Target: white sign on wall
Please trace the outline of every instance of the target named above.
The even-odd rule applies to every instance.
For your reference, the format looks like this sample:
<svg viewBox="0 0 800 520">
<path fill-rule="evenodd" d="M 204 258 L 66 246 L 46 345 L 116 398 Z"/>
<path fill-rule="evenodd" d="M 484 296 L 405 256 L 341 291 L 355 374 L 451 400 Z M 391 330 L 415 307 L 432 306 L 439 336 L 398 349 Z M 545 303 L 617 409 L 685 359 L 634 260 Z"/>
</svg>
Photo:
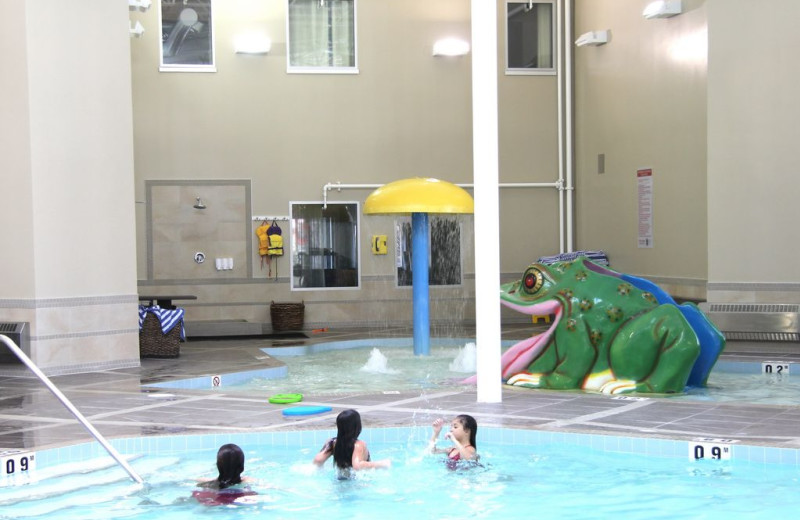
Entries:
<svg viewBox="0 0 800 520">
<path fill-rule="evenodd" d="M 638 196 L 638 248 L 653 248 L 653 185 L 652 170 L 651 168 L 637 170 Z"/>
</svg>

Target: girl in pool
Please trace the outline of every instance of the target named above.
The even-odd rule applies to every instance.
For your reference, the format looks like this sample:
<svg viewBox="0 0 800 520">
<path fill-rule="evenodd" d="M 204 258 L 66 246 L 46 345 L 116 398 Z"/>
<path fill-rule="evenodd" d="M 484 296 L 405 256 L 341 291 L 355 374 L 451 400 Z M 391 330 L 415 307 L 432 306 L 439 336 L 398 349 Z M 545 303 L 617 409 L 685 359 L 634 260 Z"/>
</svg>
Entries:
<svg viewBox="0 0 800 520">
<path fill-rule="evenodd" d="M 313 459 L 314 464 L 321 467 L 327 459 L 333 456 L 334 464 L 340 479 L 351 478 L 351 469 L 356 470 L 371 468 L 389 468 L 392 462 L 387 459 L 375 461 L 371 461 L 369 452 L 365 443 L 358 439 L 362 429 L 360 414 L 355 410 L 349 409 L 340 413 L 336 418 L 337 436 L 327 441 L 320 451 Z"/>
<path fill-rule="evenodd" d="M 244 470 L 244 454 L 240 447 L 235 444 L 225 444 L 218 449 L 216 464 L 219 474 L 216 479 L 198 482 L 198 487 L 205 489 L 194 491 L 192 496 L 202 503 L 208 505 L 222 505 L 237 502 L 239 498 L 257 494 L 246 486 L 240 486 L 245 482 L 250 482 L 249 478 L 240 476 Z"/>
<path fill-rule="evenodd" d="M 440 418 L 436 419 L 433 423 L 433 431 L 429 445 L 429 451 L 432 453 L 446 453 L 448 458 L 448 462 L 455 462 L 461 460 L 470 460 L 477 461 L 479 457 L 476 451 L 476 442 L 477 422 L 471 415 L 458 415 L 451 423 L 449 432 L 445 434 L 445 438 L 450 440 L 454 446 L 445 449 L 436 447 L 436 443 L 445 421 Z"/>
</svg>

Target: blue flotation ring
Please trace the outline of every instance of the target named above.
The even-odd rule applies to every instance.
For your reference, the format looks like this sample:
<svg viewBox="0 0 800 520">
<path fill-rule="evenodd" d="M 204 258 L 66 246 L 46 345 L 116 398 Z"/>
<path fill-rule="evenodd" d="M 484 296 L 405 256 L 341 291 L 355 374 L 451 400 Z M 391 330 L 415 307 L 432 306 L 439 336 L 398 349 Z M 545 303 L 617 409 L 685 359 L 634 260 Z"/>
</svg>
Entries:
<svg viewBox="0 0 800 520">
<path fill-rule="evenodd" d="M 331 411 L 333 409 L 329 406 L 298 406 L 284 409 L 282 412 L 284 416 L 296 416 L 309 415 L 327 412 Z"/>
</svg>

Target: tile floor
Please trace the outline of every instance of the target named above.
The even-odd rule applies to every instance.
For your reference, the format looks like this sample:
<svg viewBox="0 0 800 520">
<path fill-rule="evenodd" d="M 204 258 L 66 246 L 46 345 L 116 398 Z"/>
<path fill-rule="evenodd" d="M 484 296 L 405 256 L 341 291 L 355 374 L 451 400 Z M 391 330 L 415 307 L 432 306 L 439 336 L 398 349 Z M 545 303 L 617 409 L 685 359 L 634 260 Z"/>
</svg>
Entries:
<svg viewBox="0 0 800 520">
<path fill-rule="evenodd" d="M 193 433 L 279 431 L 333 427 L 335 414 L 348 407 L 360 410 L 365 427 L 428 425 L 435 417 L 469 413 L 482 425 L 554 431 L 675 439 L 726 438 L 753 445 L 800 449 L 800 406 L 675 401 L 668 398 L 628 400 L 578 392 L 536 391 L 503 386 L 501 403 L 477 403 L 475 390 L 442 390 L 394 394 L 306 395 L 303 404 L 330 405 L 333 413 L 287 419 L 281 413 L 282 406 L 268 404 L 267 396 L 255 391 L 251 393 L 146 387 L 142 384 L 275 366 L 281 363 L 261 352 L 260 347 L 316 343 L 323 341 L 411 335 L 409 330 L 359 330 L 332 331 L 303 338 L 275 338 L 190 341 L 181 345 L 181 356 L 176 359 L 143 359 L 140 368 L 53 377 L 53 381 L 100 433 L 109 438 Z M 0 377 L 0 449 L 43 449 L 92 441 L 91 436 L 45 387 L 28 373 Z M 782 360 L 800 363 L 800 345 L 783 343 L 729 343 L 722 359 L 730 361 Z M 504 327 L 504 339 L 518 339 L 531 332 L 529 327 Z"/>
</svg>

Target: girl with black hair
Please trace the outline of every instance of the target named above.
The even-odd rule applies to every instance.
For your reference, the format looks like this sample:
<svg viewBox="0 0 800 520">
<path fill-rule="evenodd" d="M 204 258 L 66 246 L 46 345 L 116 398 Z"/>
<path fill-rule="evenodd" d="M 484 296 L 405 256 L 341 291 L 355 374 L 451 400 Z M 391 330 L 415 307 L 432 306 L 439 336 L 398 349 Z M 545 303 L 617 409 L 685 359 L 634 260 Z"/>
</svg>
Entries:
<svg viewBox="0 0 800 520">
<path fill-rule="evenodd" d="M 332 455 L 340 479 L 350 478 L 350 469 L 357 470 L 371 468 L 389 468 L 392 462 L 387 459 L 372 462 L 365 442 L 357 439 L 362 429 L 360 414 L 355 410 L 349 409 L 340 413 L 336 418 L 337 436 L 328 440 L 313 460 L 314 464 L 321 467 Z"/>
<path fill-rule="evenodd" d="M 257 493 L 247 488 L 238 485 L 250 480 L 246 477 L 240 476 L 244 470 L 244 453 L 237 444 L 225 444 L 219 448 L 216 463 L 219 475 L 216 479 L 199 482 L 198 487 L 206 489 L 202 491 L 194 491 L 192 496 L 205 505 L 221 505 L 230 504 L 245 496 L 255 495 Z"/>
<path fill-rule="evenodd" d="M 479 457 L 476 450 L 476 444 L 477 422 L 472 416 L 464 414 L 456 416 L 451 423 L 450 431 L 445 434 L 445 438 L 450 440 L 453 444 L 452 448 L 442 449 L 436 447 L 436 442 L 445 422 L 442 418 L 436 419 L 433 423 L 433 432 L 429 444 L 429 451 L 432 453 L 447 453 L 448 461 L 455 462 L 461 460 L 478 460 Z"/>
</svg>

